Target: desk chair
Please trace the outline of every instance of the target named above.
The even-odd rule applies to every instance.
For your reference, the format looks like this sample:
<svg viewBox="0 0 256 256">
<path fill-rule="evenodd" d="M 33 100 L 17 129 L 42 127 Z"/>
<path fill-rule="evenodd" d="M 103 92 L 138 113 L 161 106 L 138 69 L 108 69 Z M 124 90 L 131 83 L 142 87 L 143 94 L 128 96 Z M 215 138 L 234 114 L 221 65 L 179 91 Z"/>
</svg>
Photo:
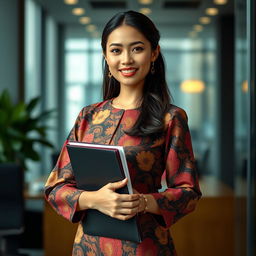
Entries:
<svg viewBox="0 0 256 256">
<path fill-rule="evenodd" d="M 0 188 L 0 256 L 9 256 L 20 255 L 17 252 L 18 247 L 17 244 L 18 239 L 11 241 L 14 237 L 22 233 L 24 229 L 23 225 L 24 211 L 23 185 L 23 170 L 17 165 L 10 163 L 4 163 L 0 165 L 0 181 L 1 179 Z"/>
</svg>

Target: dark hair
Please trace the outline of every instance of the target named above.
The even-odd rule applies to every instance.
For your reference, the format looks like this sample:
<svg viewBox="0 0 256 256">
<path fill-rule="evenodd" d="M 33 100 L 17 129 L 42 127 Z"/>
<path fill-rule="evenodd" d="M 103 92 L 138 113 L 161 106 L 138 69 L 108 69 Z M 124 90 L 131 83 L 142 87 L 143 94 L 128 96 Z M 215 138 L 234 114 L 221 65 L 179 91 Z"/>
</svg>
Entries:
<svg viewBox="0 0 256 256">
<path fill-rule="evenodd" d="M 163 131 L 164 125 L 163 121 L 164 115 L 168 110 L 170 106 L 170 95 L 165 77 L 165 67 L 163 58 L 160 52 L 154 63 L 155 72 L 153 75 L 150 71 L 146 77 L 143 92 L 143 100 L 141 106 L 141 114 L 131 130 L 127 131 L 127 134 L 135 136 L 143 136 L 155 134 Z M 146 16 L 140 13 L 133 11 L 117 13 L 106 25 L 103 31 L 101 44 L 104 54 L 106 53 L 106 47 L 109 34 L 114 30 L 123 24 L 131 26 L 140 31 L 147 39 L 151 43 L 152 51 L 156 49 L 159 43 L 160 36 L 159 32 L 151 20 Z M 112 76 L 110 79 L 108 75 L 109 71 L 108 65 L 103 57 L 103 67 L 104 71 L 103 86 L 103 95 L 104 101 L 118 96 L 120 92 L 120 83 Z"/>
</svg>

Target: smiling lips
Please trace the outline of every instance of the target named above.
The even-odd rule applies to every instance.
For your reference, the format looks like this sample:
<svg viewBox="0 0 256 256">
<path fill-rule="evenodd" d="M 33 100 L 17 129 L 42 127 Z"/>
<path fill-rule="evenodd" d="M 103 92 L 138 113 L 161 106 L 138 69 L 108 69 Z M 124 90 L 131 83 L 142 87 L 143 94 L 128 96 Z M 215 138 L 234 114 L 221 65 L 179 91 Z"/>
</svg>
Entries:
<svg viewBox="0 0 256 256">
<path fill-rule="evenodd" d="M 137 70 L 136 68 L 124 68 L 119 70 L 123 76 L 128 77 L 130 77 L 136 74 Z"/>
</svg>

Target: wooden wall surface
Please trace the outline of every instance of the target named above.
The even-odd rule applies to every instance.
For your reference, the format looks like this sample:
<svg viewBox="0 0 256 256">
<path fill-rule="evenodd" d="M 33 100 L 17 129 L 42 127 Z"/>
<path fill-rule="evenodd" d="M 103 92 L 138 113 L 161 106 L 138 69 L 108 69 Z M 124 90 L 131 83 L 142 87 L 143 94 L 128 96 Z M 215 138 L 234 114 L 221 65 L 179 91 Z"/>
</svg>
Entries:
<svg viewBox="0 0 256 256">
<path fill-rule="evenodd" d="M 45 202 L 44 221 L 44 230 L 43 228 L 44 235 L 44 248 L 45 256 L 71 256 L 72 252 L 72 247 L 77 227 L 77 224 L 73 224 L 68 221 L 61 216 L 56 213 L 47 202 Z"/>
<path fill-rule="evenodd" d="M 211 197 L 203 198 L 199 201 L 196 211 L 185 217 L 174 224 L 171 230 L 178 255 L 183 256 L 234 256 L 234 201 L 232 197 L 219 197 L 217 198 Z"/>
</svg>

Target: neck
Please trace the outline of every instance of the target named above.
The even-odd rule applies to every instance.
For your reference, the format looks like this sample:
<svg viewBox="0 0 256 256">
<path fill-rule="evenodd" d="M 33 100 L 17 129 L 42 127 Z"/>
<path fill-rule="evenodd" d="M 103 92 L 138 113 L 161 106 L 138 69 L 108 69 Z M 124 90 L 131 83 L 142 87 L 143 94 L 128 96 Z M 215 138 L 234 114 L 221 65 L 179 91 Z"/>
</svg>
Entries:
<svg viewBox="0 0 256 256">
<path fill-rule="evenodd" d="M 142 94 L 142 88 L 133 88 L 126 86 L 121 86 L 119 95 L 113 100 L 113 105 L 117 107 L 125 108 L 129 109 L 130 108 L 136 108 L 140 106 L 141 104 L 143 92 Z"/>
</svg>

